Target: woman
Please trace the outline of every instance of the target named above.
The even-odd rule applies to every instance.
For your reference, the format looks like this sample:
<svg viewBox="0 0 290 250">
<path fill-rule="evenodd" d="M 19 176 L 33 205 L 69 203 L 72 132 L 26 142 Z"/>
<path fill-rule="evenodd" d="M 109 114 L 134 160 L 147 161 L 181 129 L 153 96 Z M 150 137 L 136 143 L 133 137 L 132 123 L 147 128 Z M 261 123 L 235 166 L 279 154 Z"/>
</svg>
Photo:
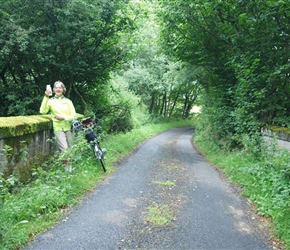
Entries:
<svg viewBox="0 0 290 250">
<path fill-rule="evenodd" d="M 49 90 L 46 90 L 40 109 L 40 114 L 47 114 L 49 111 L 53 116 L 52 120 L 53 122 L 53 128 L 59 148 L 63 153 L 68 147 L 72 138 L 71 129 L 71 123 L 76 113 L 72 101 L 63 96 L 66 91 L 65 85 L 60 81 L 55 81 L 53 89 L 55 96 L 49 99 Z"/>
</svg>

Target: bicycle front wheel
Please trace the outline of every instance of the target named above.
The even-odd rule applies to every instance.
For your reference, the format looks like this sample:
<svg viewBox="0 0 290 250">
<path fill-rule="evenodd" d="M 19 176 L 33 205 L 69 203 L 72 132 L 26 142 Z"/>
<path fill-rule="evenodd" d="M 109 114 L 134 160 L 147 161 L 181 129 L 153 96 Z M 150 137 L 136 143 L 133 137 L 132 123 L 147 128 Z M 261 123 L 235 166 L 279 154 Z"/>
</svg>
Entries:
<svg viewBox="0 0 290 250">
<path fill-rule="evenodd" d="M 95 143 L 94 146 L 94 152 L 97 160 L 99 160 L 103 169 L 104 172 L 106 172 L 105 164 L 104 159 L 104 155 L 102 150 L 98 143 Z"/>
</svg>

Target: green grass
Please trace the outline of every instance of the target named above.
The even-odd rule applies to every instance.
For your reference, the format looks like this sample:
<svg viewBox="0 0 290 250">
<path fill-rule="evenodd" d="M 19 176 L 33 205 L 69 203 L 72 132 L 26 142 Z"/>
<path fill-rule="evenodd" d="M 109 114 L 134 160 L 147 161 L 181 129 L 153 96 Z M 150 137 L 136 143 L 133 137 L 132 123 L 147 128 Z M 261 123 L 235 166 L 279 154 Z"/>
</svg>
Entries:
<svg viewBox="0 0 290 250">
<path fill-rule="evenodd" d="M 115 165 L 118 160 L 127 155 L 139 144 L 145 140 L 159 133 L 171 128 L 187 125 L 193 125 L 191 121 L 179 120 L 181 121 L 168 122 L 161 124 L 149 124 L 133 130 L 127 133 L 112 135 L 104 135 L 101 139 L 101 143 L 102 147 L 107 149 L 106 164 L 108 173 L 104 173 L 99 164 L 96 168 L 96 162 L 89 146 L 82 137 L 77 137 L 75 145 L 66 157 L 70 157 L 74 159 L 73 164 L 74 169 L 72 173 L 66 172 L 61 162 L 62 157 L 60 156 L 43 163 L 41 166 L 36 166 L 31 174 L 31 181 L 27 184 L 23 184 L 19 183 L 16 176 L 11 176 L 8 180 L 0 179 L 0 249 L 18 249 L 26 245 L 29 240 L 39 233 L 48 229 L 61 219 L 63 212 L 68 208 L 77 204 L 80 199 L 103 179 L 105 175 L 110 175 L 115 169 Z"/>
<path fill-rule="evenodd" d="M 197 135 L 195 142 L 199 149 L 207 158 L 211 162 L 221 168 L 231 181 L 242 187 L 244 195 L 256 205 L 259 215 L 269 218 L 272 223 L 272 228 L 276 235 L 283 243 L 290 250 L 290 164 L 290 151 L 278 150 L 273 147 L 265 147 L 257 156 L 257 149 L 251 148 L 252 152 L 240 150 L 232 151 L 222 150 L 209 140 L 204 140 Z"/>
<path fill-rule="evenodd" d="M 168 205 L 164 204 L 158 204 L 154 202 L 148 208 L 148 212 L 147 221 L 153 225 L 155 227 L 162 227 L 170 225 L 172 220 L 174 219 L 174 214 L 172 210 Z"/>
<path fill-rule="evenodd" d="M 172 187 L 177 185 L 172 181 L 154 181 L 151 183 L 165 186 L 167 186 Z"/>
</svg>

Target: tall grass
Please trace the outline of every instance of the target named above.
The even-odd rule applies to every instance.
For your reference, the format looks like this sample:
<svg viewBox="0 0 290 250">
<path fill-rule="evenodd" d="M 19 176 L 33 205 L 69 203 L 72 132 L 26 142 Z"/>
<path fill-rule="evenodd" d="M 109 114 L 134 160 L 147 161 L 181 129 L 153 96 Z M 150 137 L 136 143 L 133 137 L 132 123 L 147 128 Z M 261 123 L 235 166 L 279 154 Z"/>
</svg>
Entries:
<svg viewBox="0 0 290 250">
<path fill-rule="evenodd" d="M 178 121 L 167 121 L 166 123 L 154 124 L 149 124 L 133 130 L 127 133 L 112 135 L 103 135 L 101 138 L 101 146 L 107 149 L 107 156 L 106 165 L 108 170 L 105 174 L 100 165 L 95 159 L 89 146 L 83 138 L 82 133 L 75 137 L 75 143 L 70 152 L 64 156 L 56 156 L 48 161 L 39 166 L 35 166 L 31 175 L 31 181 L 27 184 L 20 184 L 16 176 L 11 176 L 7 179 L 0 179 L 0 249 L 18 249 L 26 245 L 26 243 L 38 233 L 46 230 L 55 224 L 60 219 L 63 212 L 68 208 L 78 203 L 79 199 L 100 182 L 104 177 L 114 171 L 114 164 L 121 158 L 125 156 L 144 140 L 168 129 L 175 127 L 187 125 L 192 125 L 192 121 L 180 120 Z M 73 171 L 70 173 L 65 170 L 61 162 L 64 157 L 73 159 Z"/>
</svg>

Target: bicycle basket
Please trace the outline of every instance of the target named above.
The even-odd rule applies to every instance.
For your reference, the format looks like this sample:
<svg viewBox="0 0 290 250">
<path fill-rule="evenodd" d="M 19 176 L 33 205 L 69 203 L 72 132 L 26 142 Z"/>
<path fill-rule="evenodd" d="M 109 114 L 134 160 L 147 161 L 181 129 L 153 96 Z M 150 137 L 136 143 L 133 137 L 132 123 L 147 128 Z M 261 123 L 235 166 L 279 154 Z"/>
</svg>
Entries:
<svg viewBox="0 0 290 250">
<path fill-rule="evenodd" d="M 97 139 L 97 136 L 94 131 L 90 131 L 86 133 L 85 136 L 86 140 L 89 142 L 93 141 L 96 137 Z"/>
</svg>

